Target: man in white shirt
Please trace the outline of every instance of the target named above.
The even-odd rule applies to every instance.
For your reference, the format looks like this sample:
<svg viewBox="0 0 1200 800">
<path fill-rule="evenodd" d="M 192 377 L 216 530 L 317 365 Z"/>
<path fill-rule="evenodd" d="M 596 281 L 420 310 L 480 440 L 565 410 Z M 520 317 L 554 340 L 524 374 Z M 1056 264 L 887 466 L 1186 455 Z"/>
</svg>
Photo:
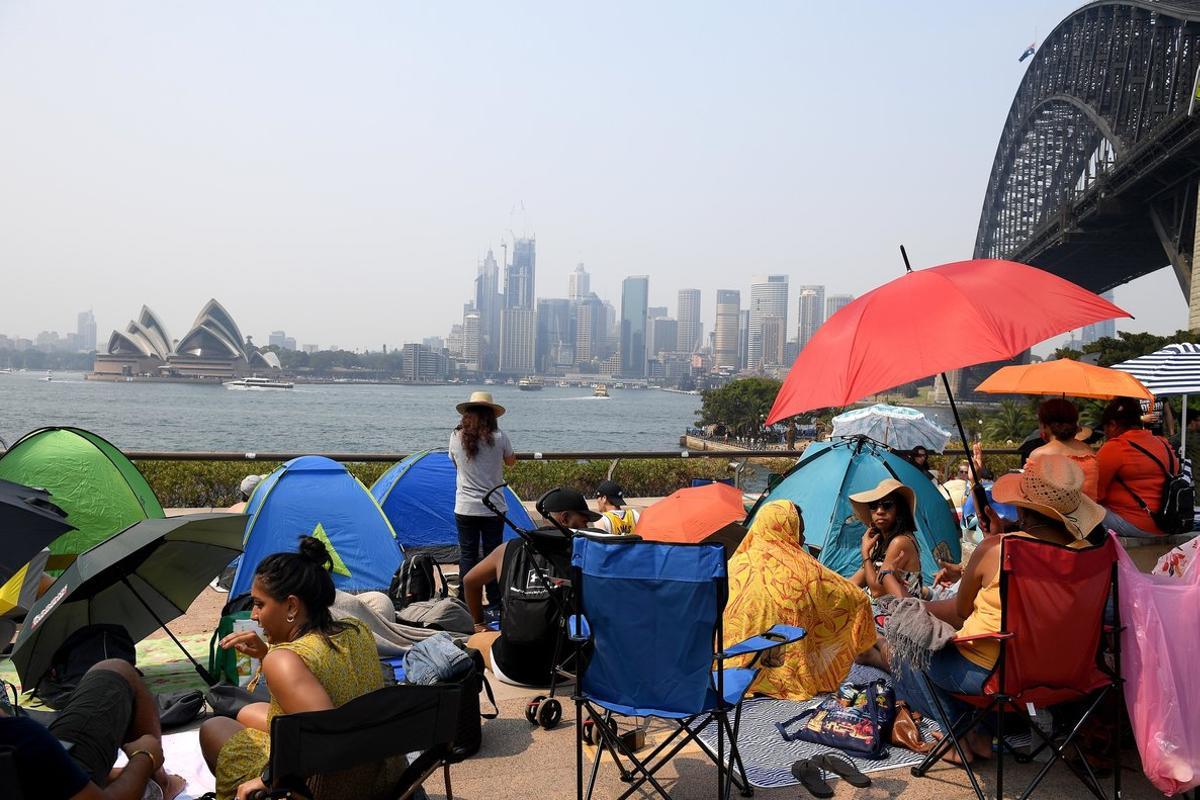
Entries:
<svg viewBox="0 0 1200 800">
<path fill-rule="evenodd" d="M 601 515 L 599 520 L 593 523 L 593 527 L 610 534 L 630 534 L 634 532 L 639 516 L 639 512 L 631 508 L 622 508 L 625 504 L 622 487 L 613 481 L 605 480 L 598 485 L 596 490 L 597 508 Z"/>
</svg>

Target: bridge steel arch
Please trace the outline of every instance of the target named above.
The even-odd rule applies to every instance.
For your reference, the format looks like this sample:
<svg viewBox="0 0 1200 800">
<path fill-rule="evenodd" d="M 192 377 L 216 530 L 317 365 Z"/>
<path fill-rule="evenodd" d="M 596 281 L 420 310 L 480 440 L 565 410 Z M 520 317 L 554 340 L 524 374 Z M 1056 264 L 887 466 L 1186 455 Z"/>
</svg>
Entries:
<svg viewBox="0 0 1200 800">
<path fill-rule="evenodd" d="M 975 245 L 975 257 L 1008 258 L 1040 266 L 1095 291 L 1102 291 L 1157 269 L 1172 265 L 1185 296 L 1192 297 L 1192 265 L 1196 258 L 1197 193 L 1200 188 L 1200 98 L 1194 98 L 1200 71 L 1200 0 L 1101 0 L 1082 6 L 1051 31 L 1032 60 L 1007 115 L 989 177 Z M 1200 281 L 1196 282 L 1192 327 L 1200 327 Z"/>
</svg>

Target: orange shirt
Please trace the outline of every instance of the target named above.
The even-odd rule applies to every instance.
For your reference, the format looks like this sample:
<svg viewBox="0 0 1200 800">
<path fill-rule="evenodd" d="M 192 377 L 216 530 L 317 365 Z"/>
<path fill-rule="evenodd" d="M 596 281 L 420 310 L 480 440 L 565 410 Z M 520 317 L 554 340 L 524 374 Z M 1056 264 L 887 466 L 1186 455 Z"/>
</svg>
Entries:
<svg viewBox="0 0 1200 800">
<path fill-rule="evenodd" d="M 1131 429 L 1104 444 L 1099 451 L 1099 503 L 1134 525 L 1149 533 L 1161 532 L 1147 511 L 1143 510 L 1130 491 L 1136 494 L 1150 510 L 1157 511 L 1161 506 L 1166 479 L 1163 469 L 1150 457 L 1133 447 L 1129 442 L 1134 442 L 1156 457 L 1169 469 L 1178 463 L 1177 459 L 1172 462 L 1169 443 L 1144 429 Z"/>
</svg>

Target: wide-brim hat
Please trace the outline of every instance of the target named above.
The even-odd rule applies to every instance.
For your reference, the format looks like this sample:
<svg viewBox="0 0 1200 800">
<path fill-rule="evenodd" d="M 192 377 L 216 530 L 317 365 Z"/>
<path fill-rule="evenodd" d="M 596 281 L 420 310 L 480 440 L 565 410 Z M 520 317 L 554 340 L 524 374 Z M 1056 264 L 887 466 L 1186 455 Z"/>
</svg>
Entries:
<svg viewBox="0 0 1200 800">
<path fill-rule="evenodd" d="M 488 407 L 493 411 L 496 417 L 502 416 L 505 412 L 505 408 L 493 401 L 493 397 L 490 392 L 482 391 L 477 391 L 472 393 L 466 402 L 460 403 L 456 406 L 456 410 L 461 414 L 465 413 L 470 407 Z"/>
<path fill-rule="evenodd" d="M 895 478 L 887 478 L 879 482 L 873 489 L 850 495 L 849 499 L 856 515 L 869 528 L 872 524 L 869 504 L 896 492 L 907 504 L 914 524 L 916 520 L 916 498 L 914 490 Z"/>
<path fill-rule="evenodd" d="M 1082 491 L 1084 476 L 1082 469 L 1068 457 L 1063 455 L 1046 455 L 1028 461 L 1022 473 L 1011 473 L 1000 477 L 992 487 L 992 495 L 996 502 L 1027 508 L 1064 524 L 1070 534 L 1077 540 L 1085 538 L 1104 518 L 1105 510 Z"/>
</svg>

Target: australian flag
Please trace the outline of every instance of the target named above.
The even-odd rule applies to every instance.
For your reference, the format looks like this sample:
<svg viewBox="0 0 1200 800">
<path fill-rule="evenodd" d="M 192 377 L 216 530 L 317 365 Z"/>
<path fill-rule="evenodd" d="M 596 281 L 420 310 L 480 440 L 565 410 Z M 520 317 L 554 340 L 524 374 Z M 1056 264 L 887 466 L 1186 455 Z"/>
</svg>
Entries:
<svg viewBox="0 0 1200 800">
<path fill-rule="evenodd" d="M 1022 62 L 1034 54 L 1035 50 L 1035 43 L 1032 43 L 1023 53 L 1018 60 Z"/>
</svg>

